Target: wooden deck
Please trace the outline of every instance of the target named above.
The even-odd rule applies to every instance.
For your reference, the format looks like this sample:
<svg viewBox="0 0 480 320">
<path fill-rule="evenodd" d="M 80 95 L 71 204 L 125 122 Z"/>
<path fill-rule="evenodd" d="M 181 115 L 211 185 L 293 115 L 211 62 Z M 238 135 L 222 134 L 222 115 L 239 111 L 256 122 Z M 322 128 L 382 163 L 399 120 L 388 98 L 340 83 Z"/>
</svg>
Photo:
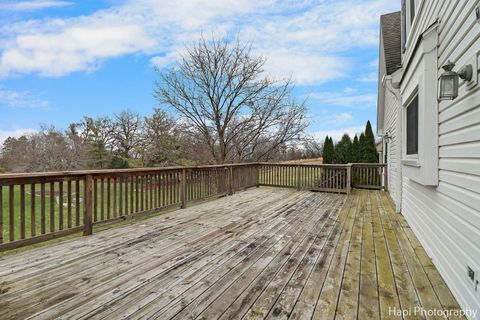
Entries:
<svg viewBox="0 0 480 320">
<path fill-rule="evenodd" d="M 260 319 L 264 318 L 301 319 L 374 319 L 403 318 L 394 311 L 411 310 L 410 318 L 423 318 L 414 308 L 420 306 L 428 310 L 459 309 L 454 298 L 401 215 L 393 213 L 392 205 L 384 191 L 355 190 L 349 195 L 303 192 L 277 188 L 255 188 L 183 210 L 176 211 L 126 226 L 0 258 L 0 319 L 21 319 L 29 317 L 37 319 L 117 319 L 121 318 L 144 319 Z"/>
</svg>

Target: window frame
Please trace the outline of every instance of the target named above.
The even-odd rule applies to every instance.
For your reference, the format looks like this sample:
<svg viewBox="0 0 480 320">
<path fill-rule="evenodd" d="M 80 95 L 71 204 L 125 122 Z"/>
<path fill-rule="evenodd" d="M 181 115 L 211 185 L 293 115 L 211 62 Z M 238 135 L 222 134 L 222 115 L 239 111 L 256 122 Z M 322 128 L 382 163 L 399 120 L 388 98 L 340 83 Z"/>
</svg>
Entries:
<svg viewBox="0 0 480 320">
<path fill-rule="evenodd" d="M 404 177 L 425 186 L 438 186 L 439 172 L 439 137 L 438 130 L 439 124 L 438 85 L 438 23 L 435 23 L 422 33 L 418 46 L 418 50 L 413 51 L 411 59 L 415 62 L 415 68 L 410 68 L 404 76 L 404 80 L 401 84 L 401 89 L 402 101 L 401 106 L 402 114 L 401 118 L 402 138 L 402 172 Z M 418 94 L 418 145 L 417 154 L 407 154 L 406 149 L 406 109 Z"/>
</svg>

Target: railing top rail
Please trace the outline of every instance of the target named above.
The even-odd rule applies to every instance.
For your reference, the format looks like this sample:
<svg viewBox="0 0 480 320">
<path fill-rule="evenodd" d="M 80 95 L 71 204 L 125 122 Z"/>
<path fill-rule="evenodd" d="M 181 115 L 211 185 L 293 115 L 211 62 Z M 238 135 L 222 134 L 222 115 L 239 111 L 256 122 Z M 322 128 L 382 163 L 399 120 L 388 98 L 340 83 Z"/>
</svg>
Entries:
<svg viewBox="0 0 480 320">
<path fill-rule="evenodd" d="M 88 175 L 107 176 L 113 176 L 117 175 L 149 173 L 171 171 L 177 171 L 184 170 L 221 168 L 236 167 L 245 167 L 255 165 L 261 165 L 295 167 L 314 167 L 337 168 L 346 168 L 350 166 L 363 167 L 385 167 L 387 164 L 371 163 L 360 163 L 338 164 L 294 164 L 280 163 L 258 162 L 253 162 L 251 163 L 219 164 L 217 165 L 189 166 L 156 167 L 143 168 L 121 169 L 86 170 L 74 171 L 41 172 L 31 173 L 16 173 L 0 174 L 0 181 L 16 179 L 41 178 L 59 178 L 80 177 Z"/>
<path fill-rule="evenodd" d="M 386 167 L 387 165 L 383 163 L 353 163 L 350 165 L 354 166 L 363 167 Z"/>
<path fill-rule="evenodd" d="M 345 168 L 350 166 L 352 164 L 309 164 L 289 163 L 275 163 L 263 162 L 257 163 L 261 165 L 279 166 L 298 167 L 324 167 L 341 168 Z"/>
<path fill-rule="evenodd" d="M 24 173 L 18 173 L 0 174 L 0 181 L 4 180 L 34 178 L 45 178 L 74 177 L 90 175 L 113 175 L 118 174 L 120 175 L 125 174 L 150 173 L 168 171 L 179 171 L 184 169 L 188 170 L 197 169 L 203 169 L 237 167 L 245 167 L 259 164 L 257 163 L 237 163 L 235 164 L 203 165 L 204 166 L 183 166 L 161 167 L 138 168 L 124 169 L 114 169 L 92 170 L 68 171 L 46 172 Z"/>
</svg>

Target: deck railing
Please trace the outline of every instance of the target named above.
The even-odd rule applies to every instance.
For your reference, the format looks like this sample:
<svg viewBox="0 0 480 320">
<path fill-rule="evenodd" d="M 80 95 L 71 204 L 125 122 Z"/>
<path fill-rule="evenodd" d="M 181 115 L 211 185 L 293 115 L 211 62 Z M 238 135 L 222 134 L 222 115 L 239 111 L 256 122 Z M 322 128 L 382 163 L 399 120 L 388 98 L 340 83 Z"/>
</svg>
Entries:
<svg viewBox="0 0 480 320">
<path fill-rule="evenodd" d="M 351 184 L 353 188 L 372 189 L 383 189 L 387 190 L 388 182 L 387 168 L 386 164 L 373 164 L 366 163 L 362 164 L 352 164 L 351 180 Z"/>
<path fill-rule="evenodd" d="M 3 251 L 81 232 L 86 236 L 92 234 L 94 225 L 123 220 L 133 215 L 155 212 L 162 209 L 178 207 L 185 208 L 189 202 L 232 194 L 237 190 L 261 185 L 343 193 L 350 193 L 351 187 L 382 189 L 386 184 L 386 169 L 384 165 L 374 164 L 318 165 L 295 164 L 249 163 L 192 167 L 145 168 L 138 169 L 104 170 L 0 175 L 0 251 Z"/>
<path fill-rule="evenodd" d="M 260 185 L 266 186 L 285 187 L 297 188 L 299 191 L 304 189 L 328 192 L 350 193 L 350 176 L 351 165 L 347 164 L 323 164 L 319 165 L 297 164 L 282 164 L 262 163 L 260 166 Z"/>
</svg>

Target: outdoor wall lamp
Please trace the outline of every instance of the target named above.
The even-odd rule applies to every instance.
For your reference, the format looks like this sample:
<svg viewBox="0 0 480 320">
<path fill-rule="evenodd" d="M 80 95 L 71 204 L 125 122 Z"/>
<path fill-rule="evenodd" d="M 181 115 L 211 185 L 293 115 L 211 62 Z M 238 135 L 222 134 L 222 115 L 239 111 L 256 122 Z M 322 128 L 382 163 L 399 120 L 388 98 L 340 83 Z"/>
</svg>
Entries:
<svg viewBox="0 0 480 320">
<path fill-rule="evenodd" d="M 440 89 L 439 100 L 452 100 L 458 96 L 459 78 L 469 82 L 472 78 L 473 70 L 472 65 L 469 64 L 464 66 L 457 72 L 453 71 L 455 64 L 449 60 L 442 68 L 445 70 L 440 77 Z"/>
<path fill-rule="evenodd" d="M 393 137 L 389 135 L 388 131 L 383 137 L 386 142 L 388 143 L 388 140 L 389 142 L 392 138 L 393 140 Z"/>
</svg>

